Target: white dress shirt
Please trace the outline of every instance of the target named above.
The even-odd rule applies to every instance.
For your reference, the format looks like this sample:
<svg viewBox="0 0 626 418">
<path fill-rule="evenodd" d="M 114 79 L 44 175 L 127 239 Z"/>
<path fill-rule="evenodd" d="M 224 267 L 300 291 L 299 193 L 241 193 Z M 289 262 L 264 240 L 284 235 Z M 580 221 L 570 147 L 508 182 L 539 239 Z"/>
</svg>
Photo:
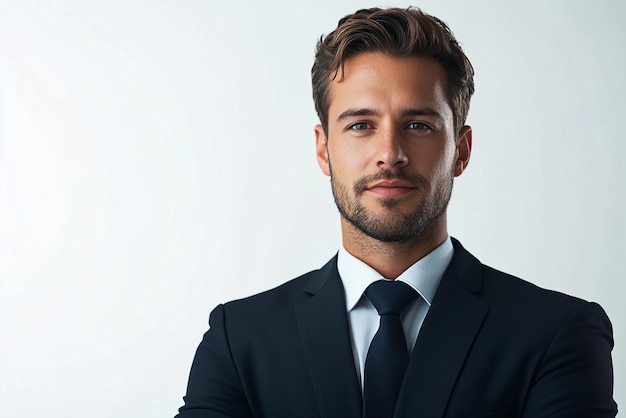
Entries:
<svg viewBox="0 0 626 418">
<path fill-rule="evenodd" d="M 373 338 L 378 329 L 380 316 L 373 305 L 364 294 L 367 287 L 375 281 L 385 279 L 382 275 L 366 264 L 352 255 L 342 246 L 338 253 L 337 267 L 345 289 L 349 324 L 356 370 L 362 387 L 363 383 L 362 378 L 368 349 Z M 452 258 L 454 250 L 449 236 L 443 243 L 431 252 L 404 271 L 396 280 L 403 281 L 416 290 L 420 296 L 405 310 L 401 316 L 409 354 L 413 350 L 419 331 L 434 297 L 442 276 Z"/>
</svg>

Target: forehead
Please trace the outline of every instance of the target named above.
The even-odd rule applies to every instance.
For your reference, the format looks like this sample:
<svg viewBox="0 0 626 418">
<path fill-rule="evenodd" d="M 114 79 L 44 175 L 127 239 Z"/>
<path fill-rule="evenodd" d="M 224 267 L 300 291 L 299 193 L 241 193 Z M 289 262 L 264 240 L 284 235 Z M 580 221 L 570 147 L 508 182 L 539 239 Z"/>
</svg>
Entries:
<svg viewBox="0 0 626 418">
<path fill-rule="evenodd" d="M 452 118 L 452 111 L 446 100 L 446 77 L 443 67 L 433 58 L 415 56 L 405 57 L 394 57 L 378 52 L 369 52 L 355 55 L 345 61 L 343 67 L 330 84 L 330 95 L 329 118 L 331 122 L 334 116 L 350 108 L 372 108 L 381 112 L 398 112 L 411 108 L 419 108 L 428 107 L 437 110 L 443 118 Z"/>
</svg>

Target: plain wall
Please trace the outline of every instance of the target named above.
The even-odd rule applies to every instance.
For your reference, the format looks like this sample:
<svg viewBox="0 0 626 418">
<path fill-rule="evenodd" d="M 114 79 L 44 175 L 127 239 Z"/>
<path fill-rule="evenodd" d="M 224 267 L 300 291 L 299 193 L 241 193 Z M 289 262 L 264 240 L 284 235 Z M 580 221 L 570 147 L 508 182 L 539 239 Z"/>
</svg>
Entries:
<svg viewBox="0 0 626 418">
<path fill-rule="evenodd" d="M 341 16 L 373 3 L 328 0 L 280 1 L 13 1 L 0 1 L 0 417 L 172 417 L 181 403 L 193 354 L 207 326 L 208 312 L 218 303 L 267 289 L 324 263 L 339 246 L 339 221 L 328 183 L 315 162 L 313 127 L 317 121 L 310 93 L 310 71 L 316 39 L 332 30 Z M 474 130 L 474 149 L 468 170 L 456 181 L 449 216 L 449 231 L 483 262 L 541 285 L 601 303 L 614 323 L 615 398 L 622 408 L 626 402 L 626 310 L 624 306 L 626 177 L 622 165 L 626 148 L 623 132 L 626 62 L 626 3 L 617 1 L 459 1 L 425 0 L 416 5 L 448 22 L 476 69 L 476 90 L 468 121 Z M 391 1 L 378 6 L 410 5 Z"/>
</svg>

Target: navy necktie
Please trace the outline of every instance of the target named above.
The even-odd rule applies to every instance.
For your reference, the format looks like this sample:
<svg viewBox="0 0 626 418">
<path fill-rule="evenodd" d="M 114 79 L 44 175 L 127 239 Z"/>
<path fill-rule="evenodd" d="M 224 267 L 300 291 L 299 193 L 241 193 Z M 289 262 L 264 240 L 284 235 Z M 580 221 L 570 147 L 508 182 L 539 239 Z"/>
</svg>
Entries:
<svg viewBox="0 0 626 418">
<path fill-rule="evenodd" d="M 409 358 L 406 341 L 400 317 L 403 310 L 417 297 L 417 293 L 409 286 L 402 282 L 380 280 L 373 283 L 366 289 L 365 293 L 380 315 L 380 323 L 379 328 L 372 341 L 367 354 L 364 372 L 364 418 L 391 418 L 393 415 L 399 391 L 408 363 Z"/>
</svg>

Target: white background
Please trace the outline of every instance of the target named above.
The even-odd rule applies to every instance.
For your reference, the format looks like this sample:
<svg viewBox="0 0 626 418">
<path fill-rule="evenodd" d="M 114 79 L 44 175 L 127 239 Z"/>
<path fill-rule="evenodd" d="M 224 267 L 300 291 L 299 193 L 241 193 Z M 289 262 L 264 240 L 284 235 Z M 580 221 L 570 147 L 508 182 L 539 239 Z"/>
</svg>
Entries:
<svg viewBox="0 0 626 418">
<path fill-rule="evenodd" d="M 332 30 L 341 16 L 370 5 L 361 1 L 307 0 L 302 2 L 272 1 L 10 1 L 0 1 L 0 417 L 172 417 L 181 404 L 191 360 L 206 325 L 209 311 L 218 303 L 266 289 L 323 264 L 335 252 L 339 242 L 338 220 L 327 178 L 320 173 L 314 157 L 313 125 L 317 122 L 310 93 L 310 70 L 316 38 Z M 485 263 L 545 286 L 601 303 L 614 323 L 615 399 L 626 406 L 625 221 L 626 191 L 624 121 L 626 89 L 626 3 L 618 1 L 422 1 L 419 6 L 449 23 L 476 68 L 476 90 L 468 122 L 474 129 L 474 150 L 468 171 L 457 180 L 450 210 L 449 232 Z"/>
</svg>

